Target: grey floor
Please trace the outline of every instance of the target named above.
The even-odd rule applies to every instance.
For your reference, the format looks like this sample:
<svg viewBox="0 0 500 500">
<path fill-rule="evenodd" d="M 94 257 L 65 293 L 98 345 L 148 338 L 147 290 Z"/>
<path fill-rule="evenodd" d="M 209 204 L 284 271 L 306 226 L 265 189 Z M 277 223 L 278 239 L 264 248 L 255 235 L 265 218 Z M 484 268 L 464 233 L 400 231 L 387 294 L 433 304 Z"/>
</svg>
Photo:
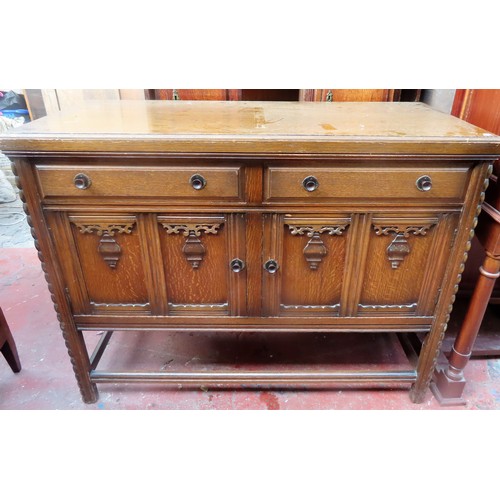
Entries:
<svg viewBox="0 0 500 500">
<path fill-rule="evenodd" d="M 33 247 L 34 244 L 22 205 L 10 166 L 10 162 L 6 156 L 0 153 L 0 248 L 6 248 L 11 247 L 24 248 Z"/>
</svg>

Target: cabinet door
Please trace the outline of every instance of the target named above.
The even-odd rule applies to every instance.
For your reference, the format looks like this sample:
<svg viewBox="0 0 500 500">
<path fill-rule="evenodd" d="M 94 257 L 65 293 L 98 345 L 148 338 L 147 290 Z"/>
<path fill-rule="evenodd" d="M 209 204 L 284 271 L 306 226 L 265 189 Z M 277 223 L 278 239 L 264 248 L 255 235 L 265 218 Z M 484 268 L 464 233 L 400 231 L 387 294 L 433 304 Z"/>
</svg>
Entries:
<svg viewBox="0 0 500 500">
<path fill-rule="evenodd" d="M 246 310 L 246 278 L 244 228 L 244 216 L 239 214 L 201 216 L 187 215 L 159 215 L 158 220 L 163 267 L 166 283 L 166 298 L 168 305 L 168 315 L 228 315 L 237 316 L 244 315 Z"/>
<path fill-rule="evenodd" d="M 358 270 L 359 278 L 351 289 L 351 311 L 353 315 L 366 316 L 432 316 L 450 253 L 459 213 L 436 213 L 432 214 L 412 216 L 375 214 L 365 216 L 356 244 L 363 246 L 364 250 L 355 266 Z"/>
<path fill-rule="evenodd" d="M 111 214 L 107 215 L 99 215 L 59 212 L 47 212 L 46 217 L 58 255 L 59 264 L 65 278 L 66 287 L 74 314 L 151 314 L 151 299 L 148 287 L 148 266 L 144 254 L 143 235 L 143 224 L 140 216 Z"/>
<path fill-rule="evenodd" d="M 246 307 L 245 292 L 246 277 L 243 215 L 175 216 L 159 215 L 151 213 L 123 215 L 95 215 L 48 212 L 47 219 L 59 257 L 59 262 L 64 275 L 68 294 L 75 314 L 127 314 L 166 315 L 243 315 Z"/>
<path fill-rule="evenodd" d="M 241 91 L 234 89 L 154 89 L 154 95 L 155 99 L 162 100 L 213 100 L 217 101 L 236 100 L 240 100 Z"/>
<path fill-rule="evenodd" d="M 308 101 L 325 101 L 340 102 L 347 101 L 378 102 L 393 101 L 395 92 L 391 89 L 304 89 L 301 94 L 301 100 Z"/>
<path fill-rule="evenodd" d="M 324 217 L 303 216 L 273 214 L 265 216 L 263 258 L 263 313 L 268 316 L 338 316 L 341 310 L 341 298 L 345 282 L 345 264 L 350 232 L 350 217 L 346 214 Z"/>
<path fill-rule="evenodd" d="M 263 311 L 266 316 L 324 316 L 357 317 L 432 316 L 450 253 L 459 214 L 458 210 L 451 213 L 427 213 L 413 217 L 404 215 L 359 213 L 320 217 L 271 214 L 265 216 L 263 256 Z"/>
</svg>

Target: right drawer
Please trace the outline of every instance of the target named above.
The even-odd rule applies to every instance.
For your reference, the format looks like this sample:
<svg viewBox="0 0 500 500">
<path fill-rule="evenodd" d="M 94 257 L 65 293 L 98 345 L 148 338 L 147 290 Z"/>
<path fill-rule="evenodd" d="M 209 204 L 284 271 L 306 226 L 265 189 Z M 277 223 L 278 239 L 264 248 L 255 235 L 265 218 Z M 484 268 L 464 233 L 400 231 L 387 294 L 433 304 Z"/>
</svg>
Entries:
<svg viewBox="0 0 500 500">
<path fill-rule="evenodd" d="M 460 202 L 464 199 L 471 165 L 429 165 L 413 163 L 407 166 L 388 167 L 383 165 L 367 166 L 351 166 L 343 164 L 339 166 L 313 165 L 288 166 L 284 165 L 269 165 L 266 170 L 264 188 L 264 202 L 281 203 L 327 203 L 344 202 L 348 200 L 367 201 L 378 199 L 411 200 L 420 203 L 439 201 Z"/>
</svg>

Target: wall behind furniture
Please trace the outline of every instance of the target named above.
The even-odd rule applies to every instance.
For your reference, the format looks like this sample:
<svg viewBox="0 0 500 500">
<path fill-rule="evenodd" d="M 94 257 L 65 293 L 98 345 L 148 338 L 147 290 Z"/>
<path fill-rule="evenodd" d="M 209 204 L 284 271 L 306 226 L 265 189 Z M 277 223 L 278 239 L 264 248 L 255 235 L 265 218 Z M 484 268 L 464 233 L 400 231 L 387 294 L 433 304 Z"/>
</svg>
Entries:
<svg viewBox="0 0 500 500">
<path fill-rule="evenodd" d="M 455 95 L 456 89 L 428 89 L 422 90 L 421 97 L 421 101 L 440 111 L 450 114 L 452 107 Z"/>
<path fill-rule="evenodd" d="M 24 92 L 30 114 L 31 119 L 36 119 L 56 111 L 67 109 L 72 106 L 79 105 L 89 100 L 96 100 L 145 99 L 145 91 L 142 89 L 25 89 Z"/>
</svg>

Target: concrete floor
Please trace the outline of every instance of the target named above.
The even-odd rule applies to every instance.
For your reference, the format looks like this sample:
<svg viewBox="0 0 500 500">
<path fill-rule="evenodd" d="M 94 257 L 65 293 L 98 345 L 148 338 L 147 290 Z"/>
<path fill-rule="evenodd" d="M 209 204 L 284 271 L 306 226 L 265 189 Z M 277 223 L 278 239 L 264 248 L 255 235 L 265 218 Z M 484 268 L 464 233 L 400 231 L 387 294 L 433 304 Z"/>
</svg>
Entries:
<svg viewBox="0 0 500 500">
<path fill-rule="evenodd" d="M 442 409 L 429 391 L 423 404 L 415 405 L 410 402 L 406 384 L 399 389 L 339 388 L 304 390 L 239 390 L 179 389 L 151 384 L 99 384 L 100 398 L 96 404 L 87 405 L 82 403 L 44 278 L 12 179 L 4 168 L 0 173 L 0 304 L 15 338 L 23 368 L 20 374 L 13 374 L 4 359 L 0 355 L 0 409 L 312 409 Z M 219 334 L 173 333 L 115 332 L 99 365 L 100 369 L 135 369 L 184 370 L 203 365 L 210 369 L 227 366 L 251 368 L 273 365 L 286 369 L 293 359 L 294 366 L 313 362 L 324 369 L 334 362 L 343 363 L 347 352 L 351 361 L 362 364 L 366 368 L 392 365 L 399 368 L 407 362 L 394 335 L 356 334 L 349 335 L 297 334 L 286 338 L 279 334 Z M 468 404 L 450 409 L 500 409 L 500 359 L 472 359 L 466 369 L 467 385 L 464 394 Z M 99 332 L 85 332 L 89 349 L 93 348 L 100 337 Z M 6 159 L 0 155 L 0 167 L 6 165 Z M 498 326 L 497 317 L 492 324 Z"/>
<path fill-rule="evenodd" d="M 10 168 L 10 162 L 4 155 L 0 154 L 0 248 L 9 248 L 13 247 L 22 248 L 33 248 L 33 240 L 31 236 L 30 229 L 26 221 L 26 216 L 23 210 L 21 201 L 18 195 L 18 190 L 14 182 L 14 176 Z"/>
</svg>

